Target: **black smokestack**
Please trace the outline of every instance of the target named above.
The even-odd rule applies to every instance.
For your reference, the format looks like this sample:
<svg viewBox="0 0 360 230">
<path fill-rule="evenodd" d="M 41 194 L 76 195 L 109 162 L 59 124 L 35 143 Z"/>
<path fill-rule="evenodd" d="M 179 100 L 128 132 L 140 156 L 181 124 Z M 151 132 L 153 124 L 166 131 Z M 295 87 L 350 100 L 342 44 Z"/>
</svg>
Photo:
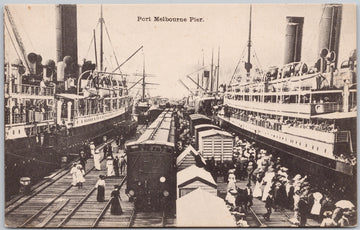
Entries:
<svg viewBox="0 0 360 230">
<path fill-rule="evenodd" d="M 56 27 L 57 49 L 57 62 L 63 61 L 65 56 L 70 56 L 72 59 L 74 64 L 78 64 L 77 45 L 77 12 L 76 5 L 64 4 L 56 5 Z"/>
<path fill-rule="evenodd" d="M 287 64 L 293 62 L 298 62 L 301 60 L 301 56 L 302 38 L 303 30 L 304 18 L 302 17 L 286 17 L 287 23 L 286 31 L 285 46 L 284 64 Z"/>
<path fill-rule="evenodd" d="M 318 54 L 320 54 L 323 49 L 326 49 L 330 52 L 334 51 L 336 56 L 334 61 L 336 69 L 338 60 L 339 52 L 339 44 L 341 27 L 342 13 L 342 4 L 325 4 L 323 7 L 322 16 L 320 22 L 319 35 L 319 39 Z"/>
</svg>

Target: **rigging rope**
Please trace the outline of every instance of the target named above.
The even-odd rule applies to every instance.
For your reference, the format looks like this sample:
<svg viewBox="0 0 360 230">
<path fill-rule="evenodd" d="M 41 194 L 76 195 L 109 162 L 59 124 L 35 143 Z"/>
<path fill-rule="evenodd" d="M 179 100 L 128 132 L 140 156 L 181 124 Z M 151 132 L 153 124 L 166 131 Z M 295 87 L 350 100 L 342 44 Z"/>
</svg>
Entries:
<svg viewBox="0 0 360 230">
<path fill-rule="evenodd" d="M 27 32 L 22 22 L 21 18 L 20 17 L 18 21 L 20 25 L 21 26 L 23 31 L 24 31 L 26 36 L 30 43 L 32 50 L 36 50 L 34 48 L 34 46 L 30 38 L 30 37 Z M 15 14 L 16 15 L 17 13 L 14 7 L 12 10 L 14 15 Z"/>
<path fill-rule="evenodd" d="M 112 44 L 112 42 L 108 31 L 107 26 L 105 23 L 105 21 L 103 21 L 105 26 L 105 30 L 108 38 L 109 40 L 110 45 L 113 51 L 113 53 L 117 66 L 119 66 L 119 64 L 114 48 Z M 119 71 L 121 74 L 121 71 L 119 67 Z"/>
<path fill-rule="evenodd" d="M 5 20 L 4 21 L 4 22 L 6 29 L 8 32 L 10 40 L 12 44 L 19 59 L 21 60 L 21 58 L 19 54 L 17 48 L 16 50 L 16 46 L 11 36 L 10 30 L 9 29 Z M 11 77 L 10 75 L 9 77 Z"/>
<path fill-rule="evenodd" d="M 94 36 L 91 36 L 92 38 L 89 45 L 85 58 L 87 58 L 89 53 L 94 41 Z M 98 20 L 97 26 L 96 24 L 95 31 L 98 27 L 100 22 Z"/>
<path fill-rule="evenodd" d="M 231 84 L 234 77 L 240 64 L 245 53 L 245 51 L 247 47 L 248 46 L 244 46 L 244 50 L 243 48 L 242 54 L 238 62 L 233 74 L 229 83 L 229 86 Z"/>
</svg>

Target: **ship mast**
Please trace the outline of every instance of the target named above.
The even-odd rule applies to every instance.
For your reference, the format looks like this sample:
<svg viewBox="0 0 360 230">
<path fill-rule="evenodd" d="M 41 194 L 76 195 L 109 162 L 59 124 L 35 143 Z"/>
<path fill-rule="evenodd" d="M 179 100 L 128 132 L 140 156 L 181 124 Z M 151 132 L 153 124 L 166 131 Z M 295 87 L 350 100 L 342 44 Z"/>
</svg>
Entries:
<svg viewBox="0 0 360 230">
<path fill-rule="evenodd" d="M 104 23 L 103 16 L 103 8 L 101 4 L 101 13 L 99 21 L 100 23 L 100 71 L 103 71 L 103 21 Z"/>
<path fill-rule="evenodd" d="M 247 72 L 247 80 L 249 80 L 250 72 L 250 71 L 252 67 L 251 60 L 250 61 L 251 55 L 251 25 L 252 9 L 252 5 L 250 5 L 250 11 L 249 26 L 249 30 L 248 47 L 248 58 L 246 63 L 245 64 L 245 68 Z"/>
<path fill-rule="evenodd" d="M 142 86 L 142 96 L 141 101 L 144 102 L 145 100 L 145 57 L 144 55 L 143 64 L 143 71 Z"/>
</svg>

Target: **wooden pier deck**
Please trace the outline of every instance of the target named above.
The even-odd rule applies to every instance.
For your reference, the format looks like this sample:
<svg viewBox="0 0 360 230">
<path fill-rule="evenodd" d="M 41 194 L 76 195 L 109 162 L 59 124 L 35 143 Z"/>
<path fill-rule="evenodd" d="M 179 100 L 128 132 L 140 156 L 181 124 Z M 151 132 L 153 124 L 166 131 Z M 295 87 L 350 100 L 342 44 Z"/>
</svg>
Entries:
<svg viewBox="0 0 360 230">
<path fill-rule="evenodd" d="M 174 223 L 163 218 L 162 215 L 155 215 L 154 218 L 144 218 L 150 214 L 135 213 L 134 206 L 125 193 L 126 183 L 126 176 L 114 177 L 106 178 L 105 197 L 105 202 L 98 202 L 96 199 L 97 193 L 95 185 L 100 175 L 106 175 L 106 161 L 101 161 L 101 171 L 95 170 L 93 159 L 88 159 L 86 166 L 85 182 L 82 189 L 71 185 L 72 179 L 69 168 L 62 169 L 49 178 L 45 178 L 44 181 L 36 185 L 29 195 L 23 195 L 16 198 L 6 204 L 5 213 L 5 227 L 12 227 L 58 228 L 62 227 L 73 228 L 84 228 L 97 227 L 101 228 L 112 227 L 149 227 L 154 225 L 161 226 L 170 226 Z M 121 206 L 123 211 L 123 215 L 112 215 L 110 212 L 110 194 L 115 185 L 120 185 Z M 138 134 L 146 130 L 144 126 L 138 128 Z M 119 150 L 119 153 L 114 153 L 114 156 L 121 154 L 123 150 Z M 126 141 L 132 141 L 138 137 L 136 136 Z M 113 147 L 116 147 L 116 143 L 112 142 Z M 103 148 L 102 144 L 99 149 Z"/>
</svg>

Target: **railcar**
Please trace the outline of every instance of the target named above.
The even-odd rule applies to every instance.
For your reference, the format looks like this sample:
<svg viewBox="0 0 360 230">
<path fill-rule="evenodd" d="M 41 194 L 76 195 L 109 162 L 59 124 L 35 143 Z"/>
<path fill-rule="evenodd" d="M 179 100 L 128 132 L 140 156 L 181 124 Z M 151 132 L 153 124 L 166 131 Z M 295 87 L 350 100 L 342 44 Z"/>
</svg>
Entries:
<svg viewBox="0 0 360 230">
<path fill-rule="evenodd" d="M 175 210 L 176 189 L 176 171 L 175 167 L 176 151 L 175 145 L 176 137 L 176 125 L 177 119 L 173 109 L 167 108 L 158 117 L 145 131 L 137 141 L 126 144 L 126 150 L 128 162 L 127 175 L 127 187 L 126 192 L 130 198 L 134 201 L 136 211 L 171 211 Z"/>
</svg>

